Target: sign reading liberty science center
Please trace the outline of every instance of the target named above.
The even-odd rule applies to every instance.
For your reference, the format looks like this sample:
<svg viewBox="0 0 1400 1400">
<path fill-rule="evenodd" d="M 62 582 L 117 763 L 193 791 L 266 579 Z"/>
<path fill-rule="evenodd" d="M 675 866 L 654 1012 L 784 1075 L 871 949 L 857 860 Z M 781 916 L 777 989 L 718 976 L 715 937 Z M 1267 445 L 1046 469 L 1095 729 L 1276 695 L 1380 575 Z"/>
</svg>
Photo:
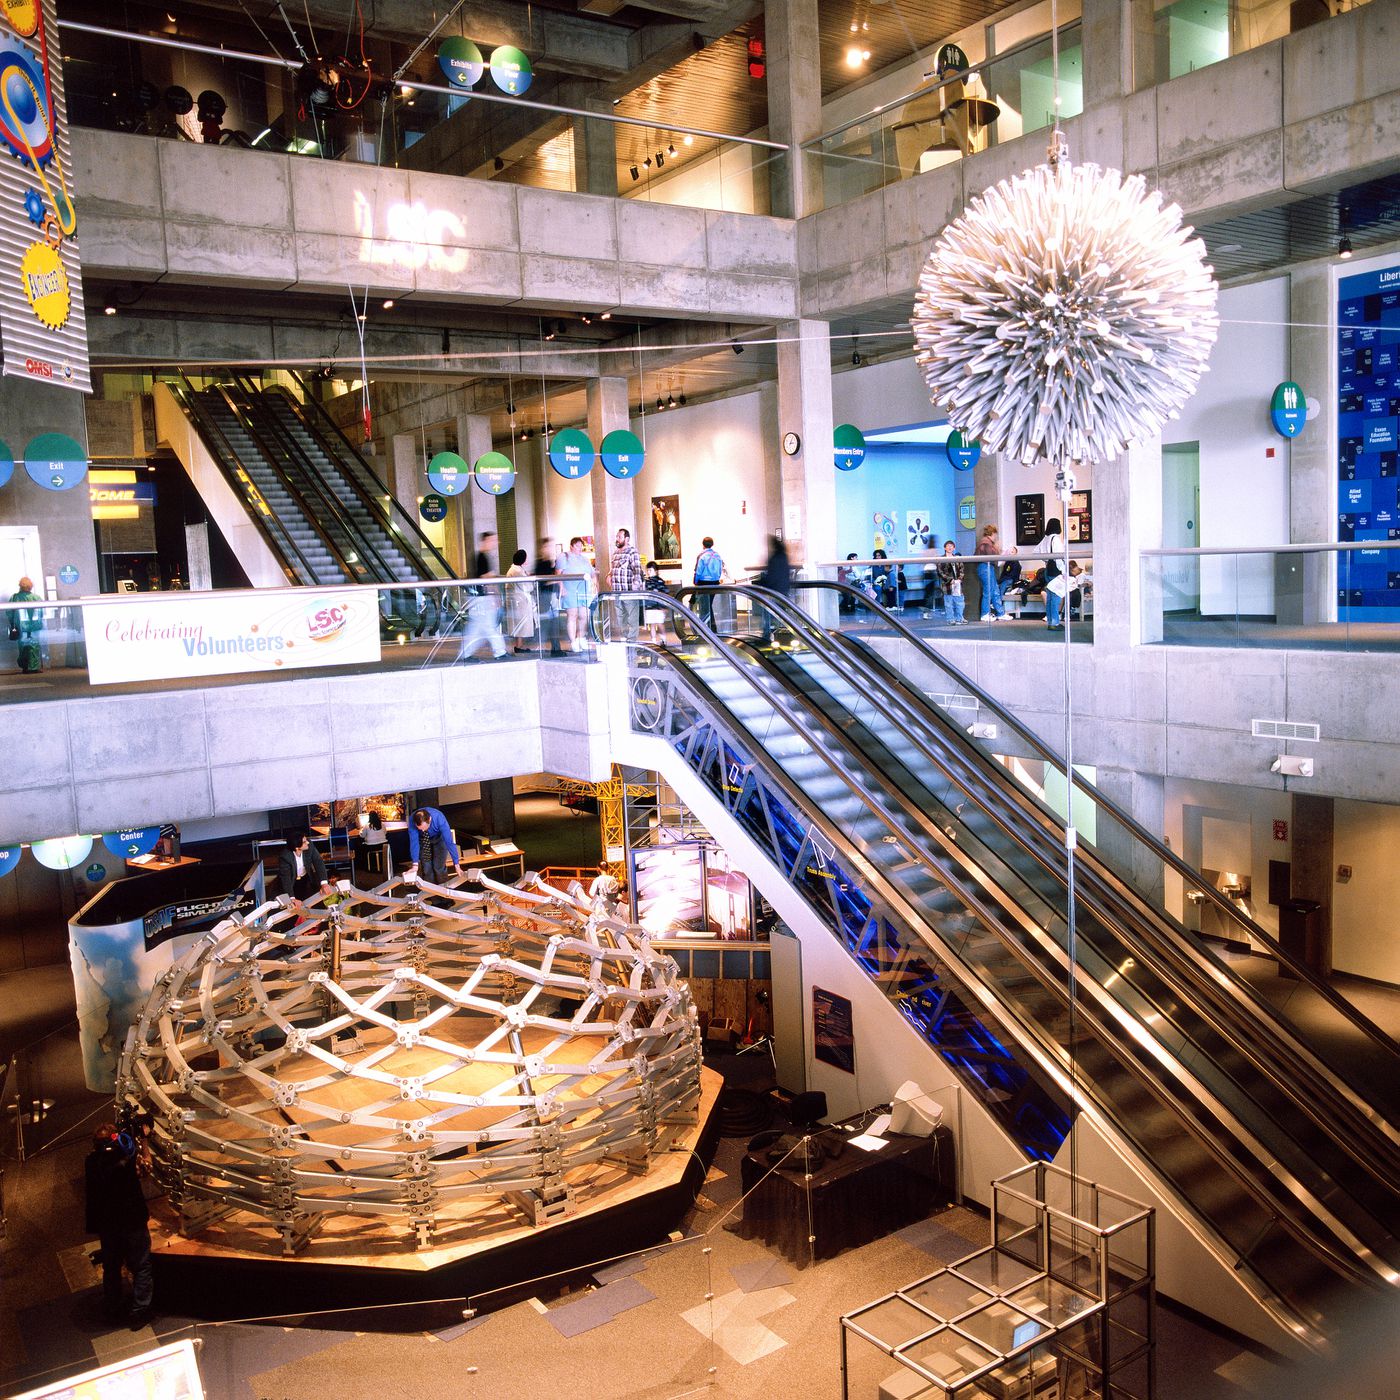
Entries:
<svg viewBox="0 0 1400 1400">
<path fill-rule="evenodd" d="M 1344 542 L 1400 543 L 1400 263 L 1339 278 L 1337 311 L 1338 539 Z M 1400 550 L 1379 548 L 1350 552 L 1344 574 L 1339 570 L 1337 602 L 1340 621 L 1400 622 Z"/>
<path fill-rule="evenodd" d="M 97 686 L 130 681 L 238 674 L 378 662 L 380 658 L 380 619 L 373 591 L 304 589 L 266 594 L 212 595 L 136 595 L 136 601 L 83 603 L 82 608 L 90 682 Z"/>
</svg>

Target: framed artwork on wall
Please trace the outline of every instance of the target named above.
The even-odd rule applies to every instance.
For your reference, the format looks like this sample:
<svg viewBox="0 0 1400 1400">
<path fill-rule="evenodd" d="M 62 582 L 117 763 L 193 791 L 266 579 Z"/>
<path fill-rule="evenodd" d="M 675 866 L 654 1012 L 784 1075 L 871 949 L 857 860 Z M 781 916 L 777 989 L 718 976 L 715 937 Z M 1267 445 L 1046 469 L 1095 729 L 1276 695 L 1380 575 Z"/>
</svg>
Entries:
<svg viewBox="0 0 1400 1400">
<path fill-rule="evenodd" d="M 654 559 L 660 568 L 679 568 L 682 561 L 682 547 L 678 495 L 651 497 L 652 544 L 650 557 Z"/>
<path fill-rule="evenodd" d="M 1068 539 L 1071 544 L 1088 544 L 1093 542 L 1092 503 L 1092 490 L 1073 491 L 1069 504 L 1065 523 Z"/>
</svg>

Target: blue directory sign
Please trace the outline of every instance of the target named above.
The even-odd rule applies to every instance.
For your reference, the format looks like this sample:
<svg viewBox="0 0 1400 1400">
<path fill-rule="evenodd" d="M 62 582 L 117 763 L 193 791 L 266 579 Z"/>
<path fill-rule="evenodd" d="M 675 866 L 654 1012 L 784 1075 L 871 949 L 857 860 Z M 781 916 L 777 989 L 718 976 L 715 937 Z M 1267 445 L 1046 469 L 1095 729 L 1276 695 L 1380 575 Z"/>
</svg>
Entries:
<svg viewBox="0 0 1400 1400">
<path fill-rule="evenodd" d="M 514 466 L 510 458 L 499 452 L 491 451 L 478 458 L 472 470 L 477 486 L 486 493 L 498 496 L 510 490 L 514 484 L 515 474 Z"/>
<path fill-rule="evenodd" d="M 46 433 L 34 437 L 25 448 L 24 461 L 26 472 L 36 484 L 48 490 L 61 491 L 70 489 L 82 481 L 88 471 L 88 460 L 80 444 L 66 434 Z"/>
<path fill-rule="evenodd" d="M 949 435 L 945 445 L 945 452 L 950 463 L 956 470 L 970 470 L 976 466 L 981 454 L 981 445 L 979 441 L 969 439 L 959 430 L 954 429 Z"/>
<path fill-rule="evenodd" d="M 21 853 L 21 846 L 14 846 L 0 847 L 0 878 L 8 874 L 15 868 L 19 861 Z"/>
<path fill-rule="evenodd" d="M 471 476 L 466 461 L 456 452 L 444 451 L 435 455 L 428 464 L 428 479 L 434 490 L 444 496 L 455 496 L 465 491 L 470 483 Z"/>
<path fill-rule="evenodd" d="M 62 565 L 58 572 L 58 578 L 61 583 L 72 586 L 80 580 L 80 572 L 77 567 L 70 563 Z"/>
<path fill-rule="evenodd" d="M 615 430 L 604 437 L 600 445 L 600 455 L 605 471 L 614 478 L 634 478 L 641 470 L 644 460 L 644 450 L 642 444 L 635 434 L 627 430 Z"/>
<path fill-rule="evenodd" d="M 850 471 L 857 469 L 863 462 L 866 452 L 866 444 L 862 432 L 851 423 L 838 425 L 834 431 L 834 457 L 835 465 L 839 470 Z"/>
<path fill-rule="evenodd" d="M 431 523 L 436 523 L 445 519 L 448 508 L 448 503 L 445 497 L 436 493 L 429 493 L 423 497 L 419 504 L 419 513 L 422 518 Z"/>
<path fill-rule="evenodd" d="M 1305 396 L 1300 386 L 1292 381 L 1285 381 L 1277 386 L 1273 393 L 1270 408 L 1271 421 L 1276 431 L 1285 438 L 1295 438 L 1302 430 L 1307 418 L 1307 409 Z"/>
<path fill-rule="evenodd" d="M 13 454 L 5 442 L 0 441 L 0 488 L 8 483 L 13 473 L 15 463 Z"/>
<path fill-rule="evenodd" d="M 465 37 L 450 36 L 439 46 L 437 57 L 439 65 L 448 82 L 455 88 L 470 89 L 476 85 L 483 73 L 485 66 L 481 51 L 475 43 Z"/>
<path fill-rule="evenodd" d="M 104 834 L 102 838 L 103 845 L 112 855 L 124 859 L 130 859 L 147 854 L 153 850 L 159 838 L 160 829 L 157 825 L 143 828 L 125 829 Z"/>
<path fill-rule="evenodd" d="M 106 878 L 106 867 L 98 862 L 93 862 L 85 868 L 84 875 L 87 880 L 92 883 L 100 882 Z"/>
<path fill-rule="evenodd" d="M 593 467 L 596 455 L 591 441 L 585 433 L 578 429 L 564 429 L 554 434 L 549 444 L 548 455 L 552 467 L 560 476 L 571 479 L 586 477 Z"/>
<path fill-rule="evenodd" d="M 490 61 L 490 70 L 493 81 L 504 92 L 511 95 L 521 95 L 530 87 L 533 77 L 532 61 L 520 49 L 513 46 L 503 45 L 494 49 Z"/>
<path fill-rule="evenodd" d="M 1338 280 L 1338 540 L 1400 545 L 1400 353 L 1400 270 L 1400 264 Z M 1338 619 L 1343 621 L 1400 622 L 1400 548 L 1376 548 L 1342 555 L 1338 567 Z"/>
</svg>

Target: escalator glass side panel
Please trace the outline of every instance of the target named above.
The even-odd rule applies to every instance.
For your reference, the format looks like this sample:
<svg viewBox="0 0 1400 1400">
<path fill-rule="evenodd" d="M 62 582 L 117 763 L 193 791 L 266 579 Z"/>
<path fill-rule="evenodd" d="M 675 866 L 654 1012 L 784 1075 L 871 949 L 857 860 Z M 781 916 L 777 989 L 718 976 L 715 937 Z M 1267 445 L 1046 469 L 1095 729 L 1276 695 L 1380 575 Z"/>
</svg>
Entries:
<svg viewBox="0 0 1400 1400">
<path fill-rule="evenodd" d="M 672 746 L 798 891 L 863 970 L 1029 1158 L 1050 1160 L 1067 1136 L 1074 1115 L 1067 1097 L 1018 1059 L 1016 1053 L 970 1010 L 921 939 L 872 914 L 872 901 L 841 860 L 836 850 L 764 782 L 748 754 L 687 705 L 672 710 Z"/>
</svg>

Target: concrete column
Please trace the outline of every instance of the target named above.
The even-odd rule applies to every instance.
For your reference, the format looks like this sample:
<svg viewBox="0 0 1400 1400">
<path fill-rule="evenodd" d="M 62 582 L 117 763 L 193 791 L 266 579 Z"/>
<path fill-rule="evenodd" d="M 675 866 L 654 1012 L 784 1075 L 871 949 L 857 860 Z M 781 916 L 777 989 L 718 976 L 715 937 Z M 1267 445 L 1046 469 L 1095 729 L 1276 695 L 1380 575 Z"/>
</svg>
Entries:
<svg viewBox="0 0 1400 1400">
<path fill-rule="evenodd" d="M 1337 495 L 1336 445 L 1331 408 L 1337 397 L 1336 362 L 1329 325 L 1332 292 L 1328 268 L 1323 266 L 1294 272 L 1290 277 L 1289 376 L 1302 387 L 1308 400 L 1317 400 L 1322 408 L 1295 440 L 1278 439 L 1278 450 L 1288 454 L 1289 480 L 1290 543 L 1329 542 L 1336 537 Z M 1307 624 L 1335 619 L 1335 555 L 1303 555 L 1297 562 L 1302 571 L 1303 608 L 1301 621 Z"/>
<path fill-rule="evenodd" d="M 422 472 L 425 466 L 421 438 L 416 432 L 394 434 L 390 444 L 387 487 L 396 502 L 413 518 L 417 517 L 419 492 L 421 488 Z"/>
<path fill-rule="evenodd" d="M 834 435 L 829 325 L 822 321 L 806 319 L 778 325 L 778 415 L 780 435 L 796 431 L 802 442 L 796 455 L 781 454 L 781 513 L 778 521 L 793 562 L 808 568 L 836 559 L 836 525 Z"/>
<path fill-rule="evenodd" d="M 486 836 L 511 838 L 516 834 L 516 820 L 515 797 L 512 777 L 484 780 L 480 784 L 481 833 Z"/>
<path fill-rule="evenodd" d="M 1319 903 L 1320 935 L 1314 957 L 1308 960 L 1311 970 L 1322 976 L 1330 976 L 1332 969 L 1332 907 L 1334 859 L 1334 801 L 1333 797 L 1294 792 L 1292 796 L 1292 864 L 1290 881 L 1292 898 L 1314 900 Z"/>
<path fill-rule="evenodd" d="M 463 576 L 471 574 L 481 534 L 488 531 L 498 533 L 497 507 L 498 498 L 477 488 L 474 484 L 456 502 L 457 528 L 460 532 L 463 549 Z M 456 419 L 456 432 L 459 454 L 471 465 L 493 447 L 489 414 L 459 414 Z"/>
<path fill-rule="evenodd" d="M 771 139 L 792 146 L 783 177 L 774 179 L 773 215 L 797 218 L 822 208 L 820 162 L 803 157 L 797 147 L 821 133 L 821 58 L 817 0 L 770 0 L 765 9 L 769 130 Z"/>
<path fill-rule="evenodd" d="M 1140 556 L 1143 549 L 1162 546 L 1162 477 L 1160 437 L 1132 447 L 1117 459 L 1095 466 L 1092 483 L 1094 508 L 1093 607 L 1095 647 L 1117 650 L 1160 639 L 1160 597 L 1153 597 L 1150 583 L 1144 591 Z M 1054 514 L 1067 521 L 1067 503 L 1057 502 Z"/>
<path fill-rule="evenodd" d="M 615 532 L 620 526 L 629 529 L 634 543 L 645 559 L 650 547 L 650 531 L 642 532 L 635 478 L 616 479 L 607 474 L 599 462 L 589 475 L 592 497 L 596 564 L 600 588 L 605 588 Z M 588 382 L 587 390 L 587 431 L 596 448 L 609 432 L 627 428 L 629 424 L 628 386 L 626 378 L 609 377 Z"/>
<path fill-rule="evenodd" d="M 617 177 L 616 124 L 610 121 L 575 118 L 573 123 L 574 187 L 576 191 L 612 197 L 618 196 Z M 586 109 L 611 112 L 611 103 L 589 101 L 582 104 Z"/>
<path fill-rule="evenodd" d="M 1161 907 L 1165 902 L 1165 867 L 1146 847 L 1131 837 L 1126 829 L 1101 811 L 1096 822 L 1097 848 L 1141 893 Z M 1160 841 L 1164 832 L 1164 778 L 1160 775 L 1122 769 L 1098 768 L 1096 786 Z"/>
<path fill-rule="evenodd" d="M 1118 99 L 1132 90 L 1131 48 L 1130 37 L 1133 31 L 1133 18 L 1126 0 L 1084 0 L 1082 11 L 1083 103 L 1086 110 L 1098 104 Z"/>
</svg>

